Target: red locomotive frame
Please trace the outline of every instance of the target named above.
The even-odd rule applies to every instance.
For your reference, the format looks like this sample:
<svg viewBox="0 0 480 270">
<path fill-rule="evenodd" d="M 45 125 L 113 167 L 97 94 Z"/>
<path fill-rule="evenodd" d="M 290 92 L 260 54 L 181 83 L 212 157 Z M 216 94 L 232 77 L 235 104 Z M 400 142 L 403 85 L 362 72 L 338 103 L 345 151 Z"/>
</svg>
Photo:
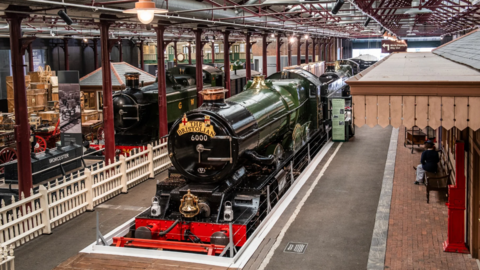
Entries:
<svg viewBox="0 0 480 270">
<path fill-rule="evenodd" d="M 145 239 L 118 237 L 113 237 L 113 245 L 121 247 L 160 248 L 170 250 L 186 251 L 207 253 L 209 255 L 213 255 L 220 254 L 225 247 L 221 245 L 198 243 L 183 242 L 187 230 L 200 239 L 200 241 L 209 243 L 213 233 L 221 231 L 228 237 L 230 236 L 229 224 L 221 224 L 198 222 L 180 222 L 169 232 L 164 236 L 158 236 L 158 233 L 167 229 L 176 221 L 172 220 L 166 220 L 146 218 L 141 218 L 137 217 L 135 220 L 135 229 L 142 227 L 148 227 L 152 232 L 152 239 Z M 247 237 L 247 225 L 232 224 L 233 236 L 233 241 L 237 247 L 241 247 L 246 243 Z"/>
</svg>

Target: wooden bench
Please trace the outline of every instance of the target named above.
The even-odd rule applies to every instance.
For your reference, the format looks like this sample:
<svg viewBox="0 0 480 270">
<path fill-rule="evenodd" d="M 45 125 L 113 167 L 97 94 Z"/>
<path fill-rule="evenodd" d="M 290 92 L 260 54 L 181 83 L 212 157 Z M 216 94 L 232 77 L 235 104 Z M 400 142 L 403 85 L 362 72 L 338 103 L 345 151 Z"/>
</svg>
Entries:
<svg viewBox="0 0 480 270">
<path fill-rule="evenodd" d="M 429 192 L 433 190 L 440 191 L 444 191 L 448 194 L 448 186 L 450 183 L 450 178 L 451 172 L 448 167 L 447 161 L 443 157 L 444 155 L 440 151 L 440 161 L 438 165 L 437 171 L 436 173 L 426 172 L 424 178 L 424 183 L 426 187 L 426 191 L 427 203 L 429 203 Z"/>
</svg>

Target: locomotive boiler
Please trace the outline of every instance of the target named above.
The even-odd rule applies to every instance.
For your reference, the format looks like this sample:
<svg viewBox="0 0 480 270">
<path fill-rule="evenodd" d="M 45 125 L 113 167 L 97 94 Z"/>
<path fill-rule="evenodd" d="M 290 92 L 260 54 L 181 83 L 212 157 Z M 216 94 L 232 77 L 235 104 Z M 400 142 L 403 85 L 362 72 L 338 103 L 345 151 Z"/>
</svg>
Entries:
<svg viewBox="0 0 480 270">
<path fill-rule="evenodd" d="M 131 148 L 139 146 L 143 146 L 159 139 L 158 88 L 158 82 L 146 87 L 139 89 L 139 73 L 125 73 L 126 81 L 126 89 L 114 93 L 113 98 L 115 140 L 117 147 L 127 151 Z M 195 66 L 184 66 L 168 69 L 166 72 L 166 78 L 167 120 L 170 125 L 184 113 L 197 107 L 197 94 L 196 89 Z M 223 86 L 223 74 L 220 70 L 210 66 L 204 65 L 202 79 L 205 86 Z"/>
</svg>

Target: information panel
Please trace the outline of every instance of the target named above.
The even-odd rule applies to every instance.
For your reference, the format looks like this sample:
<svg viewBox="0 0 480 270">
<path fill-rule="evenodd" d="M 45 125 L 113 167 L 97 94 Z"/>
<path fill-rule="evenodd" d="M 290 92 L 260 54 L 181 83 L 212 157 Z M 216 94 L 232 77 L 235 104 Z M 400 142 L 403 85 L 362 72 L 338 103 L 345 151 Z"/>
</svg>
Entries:
<svg viewBox="0 0 480 270">
<path fill-rule="evenodd" d="M 345 141 L 345 100 L 343 99 L 332 99 L 332 140 L 337 141 Z"/>
</svg>

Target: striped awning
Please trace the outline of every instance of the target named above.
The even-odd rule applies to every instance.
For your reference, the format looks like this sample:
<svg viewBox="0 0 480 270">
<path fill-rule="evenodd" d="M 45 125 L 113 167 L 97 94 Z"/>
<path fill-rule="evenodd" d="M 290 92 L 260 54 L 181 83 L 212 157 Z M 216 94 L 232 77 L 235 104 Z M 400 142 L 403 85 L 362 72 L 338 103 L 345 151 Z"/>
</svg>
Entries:
<svg viewBox="0 0 480 270">
<path fill-rule="evenodd" d="M 461 130 L 469 127 L 475 131 L 480 128 L 480 97 L 422 96 L 386 96 L 364 95 L 353 95 L 353 112 L 355 125 L 360 127 L 366 124 L 371 127 L 378 125 L 385 127 L 389 125 L 396 127 L 404 126 L 408 128 L 415 126 L 422 128 L 429 127 L 436 129 L 441 126 L 446 129 L 450 129 L 454 126 Z"/>
</svg>

